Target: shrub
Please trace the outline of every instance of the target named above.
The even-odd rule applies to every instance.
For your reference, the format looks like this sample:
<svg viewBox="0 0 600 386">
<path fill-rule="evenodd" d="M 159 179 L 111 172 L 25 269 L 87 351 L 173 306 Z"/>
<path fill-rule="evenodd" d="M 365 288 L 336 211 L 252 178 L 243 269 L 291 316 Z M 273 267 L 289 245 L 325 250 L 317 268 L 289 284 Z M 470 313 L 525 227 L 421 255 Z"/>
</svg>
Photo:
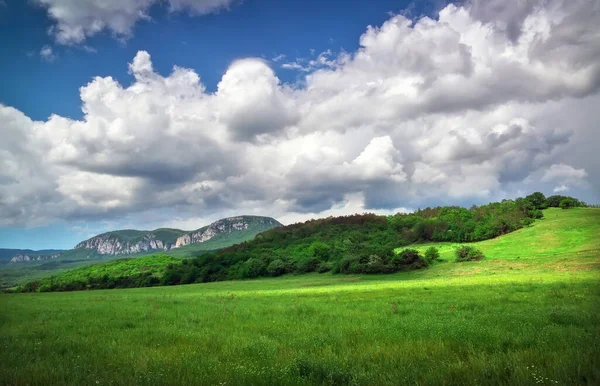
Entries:
<svg viewBox="0 0 600 386">
<path fill-rule="evenodd" d="M 320 260 L 325 260 L 325 261 L 329 260 L 331 253 L 331 247 L 327 244 L 323 242 L 319 241 L 315 241 L 310 245 L 309 250 L 309 254 L 314 257 Z"/>
<path fill-rule="evenodd" d="M 270 276 L 279 276 L 284 274 L 286 270 L 286 265 L 282 260 L 278 259 L 276 259 L 269 264 L 267 268 L 267 271 Z"/>
<path fill-rule="evenodd" d="M 536 192 L 532 194 L 525 197 L 525 199 L 529 201 L 536 209 L 546 209 L 548 205 L 547 200 L 543 193 L 539 192 Z"/>
<path fill-rule="evenodd" d="M 574 200 L 569 198 L 565 198 L 560 201 L 559 206 L 562 209 L 568 209 L 572 208 L 576 206 Z"/>
<path fill-rule="evenodd" d="M 317 267 L 317 272 L 322 273 L 328 272 L 332 270 L 333 266 L 333 263 L 331 262 L 321 262 Z"/>
<path fill-rule="evenodd" d="M 25 284 L 25 285 L 23 288 L 23 292 L 36 292 L 39 286 L 39 282 L 37 281 L 33 281 Z"/>
<path fill-rule="evenodd" d="M 421 256 L 417 250 L 413 249 L 405 249 L 397 255 L 393 257 L 392 261 L 395 266 L 399 269 L 418 269 L 424 267 L 428 265 L 427 261 Z"/>
<path fill-rule="evenodd" d="M 306 257 L 306 258 L 299 260 L 297 266 L 297 272 L 301 273 L 305 273 L 314 272 L 319 264 L 322 262 L 320 259 L 313 257 Z"/>
<path fill-rule="evenodd" d="M 334 262 L 332 270 L 333 273 L 344 273 L 342 274 L 357 273 L 353 272 L 359 264 L 359 259 L 354 256 L 349 256 L 335 262 Z"/>
<path fill-rule="evenodd" d="M 468 246 L 460 246 L 456 251 L 456 262 L 473 261 L 480 260 L 485 257 L 481 250 L 474 247 Z"/>
<path fill-rule="evenodd" d="M 263 276 L 267 273 L 267 268 L 265 264 L 262 260 L 256 258 L 252 258 L 247 260 L 245 264 L 246 272 L 246 277 L 253 278 Z"/>
<path fill-rule="evenodd" d="M 427 249 L 424 255 L 425 259 L 427 262 L 431 262 L 439 259 L 440 255 L 438 249 L 432 246 Z"/>
<path fill-rule="evenodd" d="M 531 213 L 531 217 L 534 219 L 539 219 L 543 218 L 543 212 L 541 210 L 537 209 L 538 210 L 533 210 Z"/>
</svg>

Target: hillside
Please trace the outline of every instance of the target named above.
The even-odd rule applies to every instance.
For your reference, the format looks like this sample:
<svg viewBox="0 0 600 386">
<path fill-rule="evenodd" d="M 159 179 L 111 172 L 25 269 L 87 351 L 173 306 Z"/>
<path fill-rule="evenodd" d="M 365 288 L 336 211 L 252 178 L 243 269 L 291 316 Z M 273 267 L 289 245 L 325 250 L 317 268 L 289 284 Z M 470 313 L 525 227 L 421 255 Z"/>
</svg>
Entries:
<svg viewBox="0 0 600 386">
<path fill-rule="evenodd" d="M 79 244 L 73 250 L 59 251 L 60 255 L 54 259 L 41 261 L 22 261 L 14 263 L 0 265 L 0 288 L 12 287 L 16 285 L 92 264 L 123 257 L 137 257 L 165 252 L 164 246 L 169 246 L 168 255 L 176 257 L 192 257 L 207 251 L 212 251 L 245 241 L 251 240 L 259 233 L 282 225 L 271 217 L 251 216 L 238 216 L 220 220 L 194 231 L 185 231 L 176 229 L 162 228 L 152 231 L 126 230 L 108 232 L 94 237 Z M 97 245 L 114 252 L 122 252 L 126 250 L 139 252 L 126 254 L 116 253 L 99 253 Z M 194 243 L 185 244 L 185 240 L 180 241 L 180 246 L 176 247 L 178 238 L 187 235 Z M 162 244 L 163 248 L 154 249 L 147 246 Z M 6 256 L 15 257 L 11 251 Z M 17 253 L 24 250 L 13 250 Z M 203 236 L 205 241 L 199 241 Z"/>
<path fill-rule="evenodd" d="M 221 241 L 220 245 L 230 245 L 253 237 L 259 233 L 282 225 L 272 218 L 256 216 L 237 216 L 219 220 L 209 225 L 193 231 L 185 231 L 177 229 L 162 228 L 151 231 L 129 230 L 112 231 L 95 236 L 76 245 L 74 249 L 85 249 L 101 255 L 128 255 L 160 251 L 165 251 L 195 244 L 202 244 L 215 238 Z M 216 249 L 213 244 L 212 246 L 189 249 L 194 251 Z"/>
<path fill-rule="evenodd" d="M 174 267 L 166 273 L 165 284 L 186 284 L 184 277 L 193 282 L 205 282 L 266 276 L 277 276 L 287 273 L 331 272 L 336 273 L 389 273 L 405 270 L 426 268 L 430 263 L 421 257 L 394 253 L 395 248 L 427 242 L 448 241 L 463 243 L 492 239 L 526 227 L 543 218 L 542 209 L 555 204 L 555 195 L 546 199 L 542 193 L 535 193 L 526 197 L 467 208 L 450 206 L 421 209 L 409 214 L 399 213 L 392 216 L 379 216 L 372 214 L 354 215 L 313 220 L 271 230 L 261 234 L 250 242 L 235 245 L 216 252 L 201 255 L 188 264 L 180 267 Z"/>
<path fill-rule="evenodd" d="M 389 273 L 436 267 L 438 263 L 430 258 L 425 258 L 424 249 L 432 244 L 439 247 L 442 253 L 442 259 L 453 258 L 454 249 L 462 244 L 449 243 L 425 244 L 433 239 L 448 239 L 469 240 L 482 238 L 486 231 L 489 236 L 506 233 L 499 237 L 469 244 L 482 247 L 487 254 L 489 245 L 494 245 L 508 235 L 526 235 L 533 229 L 534 217 L 546 224 L 555 222 L 554 217 L 558 216 L 565 222 L 570 213 L 582 213 L 577 209 L 567 210 L 552 208 L 543 212 L 531 205 L 527 198 L 470 208 L 450 207 L 427 208 L 411 214 L 399 214 L 387 217 L 368 214 L 326 218 L 274 229 L 262 233 L 251 241 L 238 244 L 214 253 L 205 253 L 192 260 L 168 265 L 159 281 L 143 282 L 142 285 L 168 285 L 270 276 L 277 276 L 287 273 L 331 272 L 348 274 L 357 273 Z M 60 274 L 59 276 L 29 283 L 23 290 L 35 291 L 42 287 L 54 291 L 89 288 L 98 289 L 108 287 L 80 278 L 74 284 Z M 131 277 L 129 281 L 122 275 L 115 273 L 115 278 L 120 278 L 123 286 L 133 286 L 140 281 L 138 277 Z M 420 256 L 403 253 L 399 245 L 407 245 L 422 252 Z M 562 249 L 547 241 L 543 246 L 558 252 Z M 538 235 L 529 237 L 534 240 L 545 238 Z M 220 235 L 206 242 L 218 242 Z M 570 242 L 574 242 L 575 237 L 565 237 Z M 545 212 L 551 219 L 543 218 Z M 172 249 L 169 254 L 179 249 Z M 591 235 L 586 238 L 592 240 Z"/>
<path fill-rule="evenodd" d="M 93 283 L 98 285 L 102 285 L 102 288 L 123 288 L 132 287 L 149 286 L 158 284 L 166 268 L 171 264 L 181 264 L 181 259 L 163 255 L 149 255 L 135 258 L 123 258 L 66 271 L 58 275 L 47 278 L 43 280 L 40 288 L 41 293 L 45 291 L 44 286 L 50 287 L 52 285 L 64 285 L 63 290 L 77 290 L 84 289 L 86 286 L 80 283 Z"/>
<path fill-rule="evenodd" d="M 536 259 L 552 256 L 558 257 L 571 256 L 575 253 L 600 253 L 600 208 L 577 208 L 566 210 L 554 208 L 544 209 L 544 218 L 536 222 L 532 225 L 496 239 L 487 240 L 470 244 L 479 248 L 491 259 L 514 260 L 525 262 Z M 419 245 L 413 245 L 409 247 L 424 251 L 427 247 L 433 246 L 439 249 L 442 258 L 452 259 L 454 250 L 459 244 L 455 243 L 427 243 Z"/>
<path fill-rule="evenodd" d="M 0 371 L 6 384 L 114 384 L 196 384 L 200 378 L 204 384 L 260 384 L 265 378 L 274 384 L 307 385 L 339 384 L 422 385 L 454 384 L 469 385 L 494 384 L 521 385 L 539 384 L 582 385 L 600 384 L 600 377 L 600 209 L 545 209 L 543 218 L 521 229 L 490 240 L 472 243 L 486 252 L 485 260 L 457 264 L 450 253 L 454 243 L 433 243 L 442 249 L 442 260 L 426 269 L 383 275 L 352 275 L 310 274 L 178 286 L 55 293 L 0 295 L 0 308 L 8 310 L 0 327 L 0 344 L 9 354 L 0 364 Z M 76 364 L 78 372 L 66 371 Z M 427 248 L 432 243 L 422 243 L 419 248 Z"/>
</svg>

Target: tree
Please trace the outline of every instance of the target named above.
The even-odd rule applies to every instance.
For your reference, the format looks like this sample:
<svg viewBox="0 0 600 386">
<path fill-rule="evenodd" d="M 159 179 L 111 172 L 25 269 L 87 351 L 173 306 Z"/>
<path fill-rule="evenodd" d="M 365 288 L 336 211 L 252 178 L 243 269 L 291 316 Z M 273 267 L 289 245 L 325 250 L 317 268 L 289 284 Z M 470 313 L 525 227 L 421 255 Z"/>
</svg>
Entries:
<svg viewBox="0 0 600 386">
<path fill-rule="evenodd" d="M 310 245 L 309 250 L 309 254 L 317 259 L 326 261 L 329 260 L 331 252 L 331 247 L 327 244 L 323 242 L 319 241 L 315 241 Z"/>
<path fill-rule="evenodd" d="M 253 278 L 263 276 L 267 273 L 267 268 L 265 264 L 262 260 L 255 258 L 251 258 L 245 263 L 246 269 L 246 277 Z"/>
<path fill-rule="evenodd" d="M 576 204 L 572 198 L 565 198 L 560 201 L 559 206 L 562 209 L 568 209 L 572 208 L 576 206 Z"/>
<path fill-rule="evenodd" d="M 286 269 L 286 265 L 282 260 L 278 259 L 276 259 L 269 264 L 267 268 L 267 271 L 270 276 L 279 276 L 285 273 Z"/>
<path fill-rule="evenodd" d="M 548 206 L 546 200 L 546 198 L 543 193 L 539 192 L 535 192 L 530 195 L 526 196 L 525 199 L 530 202 L 531 202 L 535 209 L 541 210 L 542 209 L 546 209 Z"/>
</svg>

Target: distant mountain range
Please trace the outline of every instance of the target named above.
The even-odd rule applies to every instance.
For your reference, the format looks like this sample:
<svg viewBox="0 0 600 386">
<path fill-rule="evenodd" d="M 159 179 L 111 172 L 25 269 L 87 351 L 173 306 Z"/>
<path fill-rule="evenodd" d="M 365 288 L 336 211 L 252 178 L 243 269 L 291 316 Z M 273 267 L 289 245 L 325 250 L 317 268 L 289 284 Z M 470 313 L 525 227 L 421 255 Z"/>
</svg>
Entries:
<svg viewBox="0 0 600 386">
<path fill-rule="evenodd" d="M 224 247 L 253 238 L 256 234 L 283 225 L 271 217 L 253 216 L 237 216 L 219 220 L 209 225 L 193 231 L 186 231 L 178 229 L 160 228 L 152 231 L 126 230 L 112 231 L 95 236 L 76 245 L 75 249 L 83 249 L 92 251 L 101 255 L 121 255 L 138 254 L 153 251 L 166 251 L 191 245 L 205 243 L 212 240 L 219 240 Z"/>
<path fill-rule="evenodd" d="M 107 232 L 78 243 L 73 250 L 41 250 L 37 251 L 26 249 L 0 249 L 0 264 L 12 263 L 37 262 L 56 259 L 67 260 L 98 258 L 105 256 L 138 255 L 166 251 L 175 256 L 190 256 L 197 252 L 219 249 L 254 238 L 257 234 L 273 228 L 283 226 L 276 220 L 269 217 L 243 215 L 222 219 L 211 224 L 193 231 L 187 231 L 178 229 L 162 228 L 150 231 L 134 230 L 130 229 Z"/>
<path fill-rule="evenodd" d="M 0 248 L 0 264 L 27 261 L 39 261 L 46 260 L 58 257 L 64 250 L 56 250 L 52 249 L 48 250 L 42 250 L 20 249 L 8 249 Z"/>
<path fill-rule="evenodd" d="M 193 257 L 205 252 L 225 248 L 235 244 L 254 239 L 257 234 L 283 225 L 274 219 L 269 217 L 243 215 L 222 219 L 194 231 L 187 231 L 178 229 L 162 228 L 151 231 L 133 230 L 121 230 L 104 233 L 81 242 L 72 249 L 64 250 L 0 249 L 0 288 L 14 286 L 26 278 L 30 280 L 41 277 L 50 276 L 58 272 L 76 268 L 95 263 L 125 257 L 136 257 L 153 254 L 165 253 L 172 257 Z"/>
</svg>

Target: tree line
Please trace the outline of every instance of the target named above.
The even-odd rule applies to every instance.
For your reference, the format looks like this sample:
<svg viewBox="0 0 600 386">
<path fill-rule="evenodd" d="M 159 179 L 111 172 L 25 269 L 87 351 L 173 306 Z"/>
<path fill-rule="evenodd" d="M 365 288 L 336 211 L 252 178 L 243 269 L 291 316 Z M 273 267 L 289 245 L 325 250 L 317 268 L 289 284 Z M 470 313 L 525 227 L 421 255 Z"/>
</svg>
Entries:
<svg viewBox="0 0 600 386">
<path fill-rule="evenodd" d="M 254 239 L 218 251 L 202 254 L 194 258 L 167 262 L 159 273 L 136 272 L 127 276 L 112 277 L 108 274 L 87 280 L 80 278 L 76 282 L 58 283 L 53 287 L 35 282 L 27 283 L 23 291 L 111 288 L 182 284 L 244 279 L 269 276 L 274 277 L 289 273 L 330 272 L 335 274 L 386 273 L 425 268 L 437 260 L 434 250 L 422 256 L 417 250 L 405 249 L 399 253 L 393 252 L 397 248 L 425 242 L 445 242 L 466 243 L 494 238 L 524 227 L 543 217 L 542 210 L 550 207 L 571 208 L 587 205 L 572 197 L 558 195 L 545 197 L 540 191 L 525 197 L 466 208 L 455 206 L 440 206 L 432 208 L 419 209 L 412 213 L 381 216 L 370 213 L 311 220 L 269 230 L 258 235 Z M 481 257 L 478 251 L 463 249 L 459 261 L 475 260 Z"/>
</svg>

